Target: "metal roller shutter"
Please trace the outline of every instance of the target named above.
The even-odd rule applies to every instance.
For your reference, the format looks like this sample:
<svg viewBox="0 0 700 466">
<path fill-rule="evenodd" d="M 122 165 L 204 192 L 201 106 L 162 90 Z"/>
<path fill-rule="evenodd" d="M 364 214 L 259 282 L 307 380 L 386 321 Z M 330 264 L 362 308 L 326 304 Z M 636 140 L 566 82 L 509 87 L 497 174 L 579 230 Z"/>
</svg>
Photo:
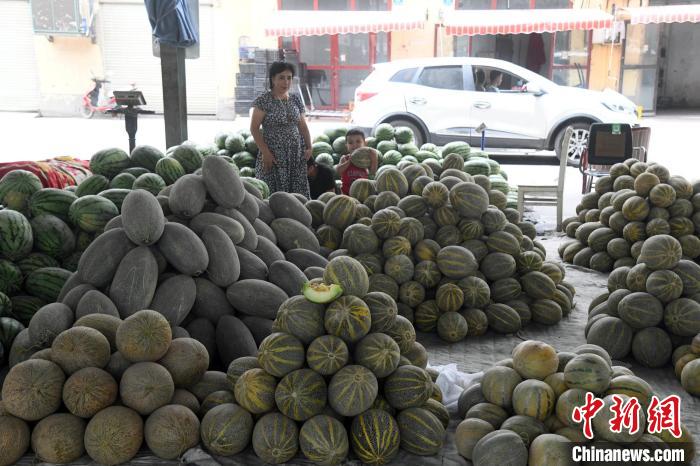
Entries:
<svg viewBox="0 0 700 466">
<path fill-rule="evenodd" d="M 105 72 L 111 81 L 110 90 L 128 90 L 131 83 L 135 83 L 137 88 L 143 92 L 147 102 L 147 108 L 162 114 L 163 106 L 160 60 L 152 55 L 151 28 L 143 3 L 135 4 L 103 3 L 99 11 L 99 27 L 98 34 L 101 43 Z M 200 59 L 186 60 L 187 102 L 188 114 L 217 114 L 217 81 L 215 73 L 214 20 L 212 6 L 200 5 Z"/>
<path fill-rule="evenodd" d="M 0 66 L 0 110 L 11 111 L 38 111 L 40 103 L 40 95 L 38 73 L 34 45 L 34 37 L 30 6 L 27 0 L 8 0 L 0 2 L 0 44 L 4 44 Z"/>
</svg>

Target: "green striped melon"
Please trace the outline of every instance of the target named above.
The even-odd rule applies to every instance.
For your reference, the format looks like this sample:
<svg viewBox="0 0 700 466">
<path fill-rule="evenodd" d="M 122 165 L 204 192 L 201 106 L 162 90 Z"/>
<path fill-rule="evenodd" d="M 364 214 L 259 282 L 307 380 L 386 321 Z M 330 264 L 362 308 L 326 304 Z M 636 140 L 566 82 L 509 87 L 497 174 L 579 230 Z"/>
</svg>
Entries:
<svg viewBox="0 0 700 466">
<path fill-rule="evenodd" d="M 408 365 L 397 368 L 385 381 L 383 392 L 386 399 L 393 408 L 400 409 L 404 409 L 412 407 L 420 407 L 430 398 L 433 388 L 431 379 L 428 373 L 419 367 Z"/>
<path fill-rule="evenodd" d="M 501 407 L 492 403 L 484 402 L 480 402 L 469 408 L 465 416 L 465 419 L 476 418 L 483 420 L 492 425 L 494 429 L 498 429 L 508 417 L 507 412 Z"/>
<path fill-rule="evenodd" d="M 612 369 L 606 360 L 595 354 L 588 353 L 581 354 L 569 361 L 564 369 L 565 381 L 570 388 L 578 388 L 590 391 L 596 394 L 603 393 L 609 387 L 612 376 Z"/>
<path fill-rule="evenodd" d="M 435 300 L 428 300 L 418 305 L 414 312 L 414 324 L 417 330 L 424 332 L 434 332 L 437 327 L 438 320 L 441 315 L 440 311 Z"/>
<path fill-rule="evenodd" d="M 371 465 L 383 465 L 389 463 L 398 455 L 400 443 L 400 432 L 398 423 L 389 413 L 380 409 L 369 409 L 353 419 L 350 435 L 353 451 L 362 462 Z"/>
<path fill-rule="evenodd" d="M 29 201 L 30 214 L 34 217 L 44 214 L 48 214 L 56 216 L 64 221 L 68 221 L 68 213 L 70 206 L 77 198 L 75 194 L 69 191 L 55 188 L 44 188 L 35 192 L 31 197 Z"/>
<path fill-rule="evenodd" d="M 349 351 L 345 342 L 338 337 L 330 335 L 324 335 L 317 338 L 310 343 L 306 353 L 306 359 L 310 368 L 322 375 L 330 376 L 336 373 L 348 363 L 349 359 Z"/>
<path fill-rule="evenodd" d="M 471 274 L 477 270 L 478 264 L 473 254 L 468 250 L 459 246 L 447 246 L 440 250 L 437 256 L 437 264 L 442 274 L 449 278 L 460 279 L 465 277 Z"/>
<path fill-rule="evenodd" d="M 280 330 L 290 334 L 299 339 L 302 343 L 307 344 L 325 333 L 323 318 L 325 311 L 324 305 L 311 302 L 302 295 L 293 296 L 283 302 L 277 310 L 276 324 Z"/>
<path fill-rule="evenodd" d="M 615 415 L 611 408 L 615 402 L 613 397 L 619 397 L 625 405 L 630 399 L 627 395 L 621 394 L 619 395 L 611 395 L 605 396 L 602 400 L 604 404 L 602 408 L 592 420 L 594 433 L 597 440 L 617 443 L 618 442 L 634 442 L 640 438 L 646 431 L 646 417 L 644 412 L 640 409 L 637 413 L 638 418 L 637 421 L 639 427 L 638 431 L 633 434 L 629 429 L 622 428 L 620 432 L 612 432 L 610 422 Z"/>
<path fill-rule="evenodd" d="M 479 277 L 465 277 L 457 283 L 463 292 L 464 298 L 464 306 L 471 308 L 480 308 L 489 303 L 491 291 L 487 283 Z"/>
<path fill-rule="evenodd" d="M 616 317 L 609 316 L 600 319 L 593 324 L 590 328 L 587 335 L 587 342 L 591 344 L 595 344 L 602 347 L 609 353 L 612 358 L 619 359 L 627 356 L 631 348 L 633 333 L 633 329 L 624 321 Z"/>
<path fill-rule="evenodd" d="M 356 416 L 370 408 L 377 396 L 379 389 L 377 379 L 373 373 L 368 369 L 359 365 L 348 365 L 339 370 L 332 378 L 328 386 L 328 401 L 333 410 L 343 416 Z"/>
<path fill-rule="evenodd" d="M 403 255 L 395 255 L 397 256 L 392 256 L 387 259 L 384 265 L 384 273 L 392 278 L 400 285 L 409 281 L 413 278 L 415 269 L 413 262 L 409 256 Z"/>
<path fill-rule="evenodd" d="M 282 377 L 291 372 L 301 368 L 304 364 L 305 358 L 305 353 L 303 345 L 301 341 L 292 335 L 285 333 L 278 332 L 267 336 L 260 344 L 258 351 L 258 364 L 268 373 L 277 377 Z"/>
<path fill-rule="evenodd" d="M 516 414 L 529 416 L 539 420 L 543 421 L 551 415 L 554 409 L 556 398 L 554 391 L 549 385 L 542 381 L 536 380 L 525 380 L 517 385 L 513 390 L 512 399 L 513 410 Z"/>
<path fill-rule="evenodd" d="M 369 286 L 369 279 L 366 270 L 359 261 L 347 256 L 341 256 L 332 259 L 326 266 L 323 278 L 325 283 L 328 283 L 340 285 L 343 291 L 346 296 L 356 296 L 360 297 L 367 294 Z"/>
<path fill-rule="evenodd" d="M 686 298 L 680 298 L 667 304 L 664 315 L 664 323 L 667 329 L 675 335 L 691 337 L 700 333 L 700 304 L 693 300 Z"/>
<path fill-rule="evenodd" d="M 375 332 L 381 332 L 389 328 L 393 323 L 398 312 L 397 306 L 395 300 L 387 293 L 379 291 L 371 291 L 362 298 L 370 311 L 371 317 L 371 324 L 370 331 Z"/>
<path fill-rule="evenodd" d="M 285 463 L 292 459 L 296 454 L 299 448 L 298 433 L 298 427 L 294 421 L 280 413 L 268 413 L 258 420 L 253 430 L 252 437 L 252 444 L 255 454 L 266 463 L 275 464 Z"/>
<path fill-rule="evenodd" d="M 583 407 L 586 402 L 586 396 L 587 390 L 576 388 L 571 388 L 562 393 L 557 400 L 555 408 L 556 416 L 559 421 L 566 426 L 573 427 L 581 425 L 573 420 L 573 412 L 578 407 Z"/>
<path fill-rule="evenodd" d="M 455 284 L 448 283 L 438 287 L 436 294 L 436 303 L 442 312 L 453 312 L 459 310 L 464 303 L 464 294 L 461 288 Z"/>
<path fill-rule="evenodd" d="M 34 249 L 40 252 L 48 255 L 56 259 L 64 259 L 74 252 L 76 244 L 75 236 L 69 225 L 59 218 L 53 215 L 47 214 L 34 217 L 31 221 L 31 225 L 34 237 Z"/>
<path fill-rule="evenodd" d="M 488 318 L 489 327 L 499 333 L 508 334 L 517 332 L 521 327 L 522 323 L 519 314 L 512 308 L 504 304 L 492 304 L 487 307 L 484 310 Z"/>
<path fill-rule="evenodd" d="M 522 378 L 517 371 L 509 367 L 503 366 L 493 366 L 484 372 L 481 383 L 484 396 L 488 402 L 492 403 L 505 409 L 510 409 L 512 406 L 513 389 L 522 382 Z"/>
<path fill-rule="evenodd" d="M 202 442 L 207 450 L 215 455 L 230 456 L 243 451 L 248 445 L 253 434 L 254 421 L 250 413 L 237 404 L 227 403 L 215 407 L 209 410 L 202 420 L 201 429 Z"/>
<path fill-rule="evenodd" d="M 402 236 L 395 236 L 385 240 L 382 246 L 382 251 L 384 258 L 387 258 L 398 255 L 404 255 L 411 256 L 412 246 L 409 240 Z"/>
<path fill-rule="evenodd" d="M 307 459 L 320 466 L 333 466 L 341 463 L 347 456 L 349 449 L 349 443 L 348 434 L 344 426 L 339 420 L 327 415 L 317 415 L 306 421 L 302 426 L 299 432 L 299 442 L 301 451 Z"/>
<path fill-rule="evenodd" d="M 403 173 L 397 169 L 393 168 L 388 168 L 379 173 L 376 179 L 376 186 L 377 192 L 392 192 L 396 194 L 402 199 L 408 192 L 409 188 L 409 184 L 407 179 Z"/>
<path fill-rule="evenodd" d="M 478 219 L 485 213 L 488 208 L 489 200 L 488 193 L 480 186 L 474 183 L 466 182 L 461 182 L 451 188 L 449 194 L 450 202 L 460 215 L 466 218 Z"/>
<path fill-rule="evenodd" d="M 260 368 L 253 368 L 243 373 L 238 379 L 235 384 L 234 393 L 237 403 L 248 412 L 255 414 L 260 414 L 272 411 L 275 407 L 275 391 L 277 383 L 275 378 Z M 217 408 L 213 408 L 208 414 Z"/>
<path fill-rule="evenodd" d="M 679 241 L 674 237 L 667 235 L 657 235 L 646 240 L 642 246 L 641 252 L 638 261 L 644 264 L 652 270 L 671 269 L 677 265 L 682 255 L 682 247 Z"/>
<path fill-rule="evenodd" d="M 395 371 L 398 366 L 401 354 L 397 343 L 389 336 L 383 333 L 371 333 L 362 338 L 355 346 L 354 355 L 354 362 L 371 370 L 378 379 L 385 378 Z"/>
<path fill-rule="evenodd" d="M 671 356 L 673 348 L 671 340 L 668 334 L 663 329 L 656 327 L 649 327 L 638 331 L 634 336 L 632 343 L 631 350 L 635 360 L 646 367 L 656 368 L 661 367 L 667 364 Z"/>
<path fill-rule="evenodd" d="M 456 312 L 446 312 L 438 318 L 437 325 L 437 334 L 445 341 L 452 343 L 458 342 L 464 339 L 467 335 L 469 328 L 467 321 L 463 316 Z"/>
<path fill-rule="evenodd" d="M 497 430 L 486 435 L 478 441 L 473 450 L 472 457 L 472 463 L 482 465 L 502 465 L 525 466 L 528 464 L 528 452 L 522 439 L 518 434 L 509 430 Z"/>
<path fill-rule="evenodd" d="M 446 431 L 438 418 L 432 413 L 426 409 L 413 407 L 405 409 L 398 414 L 397 419 L 400 435 L 400 442 L 401 448 L 413 454 L 423 456 L 431 456 L 437 454 L 442 448 Z"/>
<path fill-rule="evenodd" d="M 343 296 L 330 304 L 326 310 L 324 324 L 325 328 L 328 333 L 339 337 L 348 343 L 352 343 L 356 342 L 369 333 L 371 326 L 371 313 L 365 302 L 354 296 Z"/>
<path fill-rule="evenodd" d="M 649 199 L 652 205 L 663 208 L 668 207 L 673 204 L 676 199 L 676 192 L 673 187 L 664 183 L 655 185 L 650 191 L 649 194 Z"/>
<path fill-rule="evenodd" d="M 619 302 L 617 306 L 617 312 L 622 320 L 635 330 L 658 325 L 662 320 L 664 316 L 664 310 L 663 305 L 660 300 L 648 293 L 644 292 L 634 292 L 623 297 Z"/>
<path fill-rule="evenodd" d="M 658 270 L 651 273 L 647 279 L 646 286 L 647 292 L 655 297 L 664 303 L 672 301 L 680 297 L 683 293 L 683 283 L 680 277 L 675 273 L 669 270 Z"/>
<path fill-rule="evenodd" d="M 442 277 L 442 274 L 436 262 L 428 260 L 424 260 L 415 265 L 413 279 L 428 289 L 434 288 L 439 284 Z"/>
<path fill-rule="evenodd" d="M 480 270 L 487 279 L 491 281 L 495 281 L 501 279 L 510 277 L 517 271 L 517 265 L 515 260 L 510 254 L 501 253 L 495 252 L 497 253 L 490 253 L 482 259 L 480 266 Z"/>
<path fill-rule="evenodd" d="M 145 173 L 136 178 L 133 184 L 132 189 L 143 189 L 149 192 L 154 195 L 158 195 L 166 186 L 165 182 L 161 176 L 155 173 Z"/>
<path fill-rule="evenodd" d="M 401 315 L 398 315 L 395 320 L 393 326 L 384 332 L 393 338 L 399 346 L 402 353 L 406 353 L 412 348 L 414 343 L 416 340 L 416 333 L 412 323 L 408 319 Z"/>
<path fill-rule="evenodd" d="M 286 416 L 296 421 L 304 421 L 313 417 L 321 413 L 326 405 L 327 393 L 327 389 L 326 384 L 322 376 L 310 369 L 300 369 L 291 372 L 282 378 L 277 387 L 275 393 L 275 401 L 278 409 Z"/>
<path fill-rule="evenodd" d="M 543 422 L 540 421 L 533 417 L 522 415 L 514 415 L 503 422 L 501 429 L 513 431 L 521 437 L 524 443 L 528 448 L 533 440 L 537 437 L 547 432 L 547 429 Z"/>
</svg>

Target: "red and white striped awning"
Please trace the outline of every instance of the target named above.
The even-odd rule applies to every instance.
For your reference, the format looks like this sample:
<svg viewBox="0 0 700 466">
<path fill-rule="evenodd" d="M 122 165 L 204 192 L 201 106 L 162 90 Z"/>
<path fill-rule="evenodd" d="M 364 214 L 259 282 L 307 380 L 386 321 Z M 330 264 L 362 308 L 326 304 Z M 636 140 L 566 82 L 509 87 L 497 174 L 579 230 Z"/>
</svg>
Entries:
<svg viewBox="0 0 700 466">
<path fill-rule="evenodd" d="M 683 5 L 673 5 L 623 8 L 619 13 L 618 18 L 628 20 L 633 24 L 665 23 L 700 22 L 700 4 L 687 4 Z"/>
<path fill-rule="evenodd" d="M 425 15 L 391 11 L 314 11 L 280 10 L 275 12 L 266 26 L 265 31 L 266 36 L 309 36 L 358 33 L 372 33 L 398 31 L 405 31 L 423 28 L 425 23 Z"/>
<path fill-rule="evenodd" d="M 604 29 L 612 27 L 614 16 L 598 9 L 524 9 L 522 10 L 455 10 L 447 12 L 443 22 L 447 35 L 470 35 L 515 34 L 522 34 L 577 30 L 583 30 Z"/>
</svg>

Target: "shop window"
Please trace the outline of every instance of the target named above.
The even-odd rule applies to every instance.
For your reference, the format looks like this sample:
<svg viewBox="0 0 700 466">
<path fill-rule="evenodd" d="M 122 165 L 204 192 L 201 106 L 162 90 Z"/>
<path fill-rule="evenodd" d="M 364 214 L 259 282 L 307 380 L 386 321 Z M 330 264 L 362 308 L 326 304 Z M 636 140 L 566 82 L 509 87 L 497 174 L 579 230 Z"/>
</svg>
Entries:
<svg viewBox="0 0 700 466">
<path fill-rule="evenodd" d="M 300 61 L 311 65 L 330 65 L 331 59 L 331 35 L 324 35 L 322 36 L 303 36 L 299 38 L 301 55 L 300 57 Z"/>
<path fill-rule="evenodd" d="M 625 46 L 624 65 L 656 65 L 657 59 L 657 48 L 659 32 L 659 24 L 651 24 L 643 25 L 628 25 L 625 41 Z"/>
<path fill-rule="evenodd" d="M 351 9 L 350 0 L 318 0 L 318 10 L 336 10 L 343 11 Z"/>
<path fill-rule="evenodd" d="M 409 68 L 400 71 L 396 73 L 391 77 L 390 82 L 397 82 L 408 83 L 412 82 L 416 72 L 418 68 Z"/>
<path fill-rule="evenodd" d="M 491 9 L 491 0 L 456 0 L 456 9 L 463 10 L 486 10 Z"/>
<path fill-rule="evenodd" d="M 388 33 L 384 32 L 380 32 L 376 34 L 376 52 L 375 63 L 381 63 L 389 61 L 389 46 Z"/>
<path fill-rule="evenodd" d="M 572 7 L 572 2 L 569 0 L 535 0 L 535 9 L 567 9 Z"/>
<path fill-rule="evenodd" d="M 281 10 L 314 10 L 314 0 L 281 0 L 280 7 Z"/>
<path fill-rule="evenodd" d="M 562 65 L 586 67 L 588 60 L 588 46 L 589 32 L 578 30 L 576 31 L 561 31 L 556 33 L 554 59 L 554 66 Z"/>
<path fill-rule="evenodd" d="M 469 36 L 455 36 L 453 40 L 454 41 L 453 46 L 453 56 L 458 57 L 464 57 L 469 56 Z"/>
<path fill-rule="evenodd" d="M 384 11 L 389 9 L 389 5 L 388 0 L 355 0 L 355 9 L 365 11 Z"/>
<path fill-rule="evenodd" d="M 578 67 L 580 68 L 553 68 L 552 73 L 552 81 L 559 85 L 585 88 L 586 86 L 585 78 L 586 69 Z"/>
<path fill-rule="evenodd" d="M 439 67 L 428 67 L 423 69 L 418 79 L 418 84 L 434 88 L 454 90 L 463 90 L 463 72 L 461 66 L 443 66 Z"/>
<path fill-rule="evenodd" d="M 497 0 L 496 5 L 496 9 L 530 9 L 530 0 Z"/>
<path fill-rule="evenodd" d="M 369 34 L 365 33 L 359 33 L 357 34 L 342 34 L 338 35 L 338 61 L 341 66 L 348 65 L 369 65 L 370 61 L 369 38 Z"/>
</svg>

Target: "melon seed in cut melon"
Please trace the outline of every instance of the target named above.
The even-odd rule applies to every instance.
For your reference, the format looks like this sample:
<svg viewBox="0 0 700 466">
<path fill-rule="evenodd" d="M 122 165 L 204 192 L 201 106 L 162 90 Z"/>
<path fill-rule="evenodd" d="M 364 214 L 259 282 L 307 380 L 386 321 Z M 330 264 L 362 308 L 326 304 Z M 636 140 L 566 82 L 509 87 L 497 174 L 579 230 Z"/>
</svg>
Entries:
<svg viewBox="0 0 700 466">
<path fill-rule="evenodd" d="M 307 300 L 313 303 L 322 304 L 330 303 L 342 295 L 343 291 L 342 286 L 335 284 L 316 283 L 308 282 L 303 285 L 302 293 Z"/>
</svg>

